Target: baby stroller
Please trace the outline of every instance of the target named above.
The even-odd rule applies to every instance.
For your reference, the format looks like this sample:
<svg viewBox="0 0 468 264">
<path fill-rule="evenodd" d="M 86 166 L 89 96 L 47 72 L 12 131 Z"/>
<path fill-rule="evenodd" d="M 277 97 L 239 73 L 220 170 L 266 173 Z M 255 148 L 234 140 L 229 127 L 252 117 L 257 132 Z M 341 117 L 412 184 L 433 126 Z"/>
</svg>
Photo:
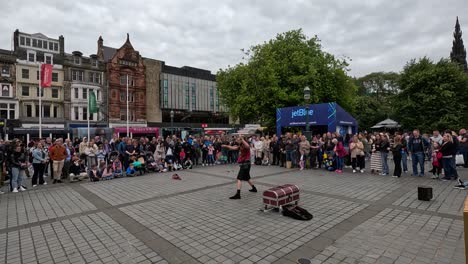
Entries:
<svg viewBox="0 0 468 264">
<path fill-rule="evenodd" d="M 157 172 L 159 169 L 159 168 L 154 158 L 153 154 L 149 153 L 148 152 L 145 156 L 146 160 L 146 167 L 147 171 Z"/>
<path fill-rule="evenodd" d="M 328 155 L 324 154 L 324 166 L 326 170 L 331 171 L 335 171 L 337 167 L 337 159 L 335 155 Z"/>
</svg>

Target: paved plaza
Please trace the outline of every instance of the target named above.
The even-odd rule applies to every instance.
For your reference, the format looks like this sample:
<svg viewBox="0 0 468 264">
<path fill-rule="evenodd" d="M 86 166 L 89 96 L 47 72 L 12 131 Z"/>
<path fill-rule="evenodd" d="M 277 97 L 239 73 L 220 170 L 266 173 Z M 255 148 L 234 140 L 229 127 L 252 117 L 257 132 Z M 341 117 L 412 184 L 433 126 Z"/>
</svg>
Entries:
<svg viewBox="0 0 468 264">
<path fill-rule="evenodd" d="M 228 200 L 235 191 L 235 178 L 238 168 L 234 165 L 218 165 L 177 172 L 183 180 L 171 180 L 172 173 L 155 173 L 133 178 L 126 178 L 94 183 L 87 182 L 45 186 L 18 193 L 0 195 L 0 263 L 222 263 L 296 263 L 299 258 L 309 259 L 313 263 L 464 263 L 465 258 L 463 234 L 462 207 L 468 190 L 453 189 L 454 183 L 404 175 L 401 179 L 369 174 L 333 173 L 322 170 L 306 170 L 302 171 L 271 166 L 252 166 L 252 174 L 260 193 L 250 193 L 247 186 L 243 186 L 242 200 Z M 276 212 L 260 212 L 262 191 L 273 186 L 286 183 L 297 184 L 301 190 L 301 205 L 314 215 L 313 220 L 304 222 L 284 217 Z M 417 188 L 420 184 L 433 187 L 434 199 L 429 202 L 417 201 Z M 460 175 L 468 181 L 468 169 L 459 169 Z"/>
</svg>

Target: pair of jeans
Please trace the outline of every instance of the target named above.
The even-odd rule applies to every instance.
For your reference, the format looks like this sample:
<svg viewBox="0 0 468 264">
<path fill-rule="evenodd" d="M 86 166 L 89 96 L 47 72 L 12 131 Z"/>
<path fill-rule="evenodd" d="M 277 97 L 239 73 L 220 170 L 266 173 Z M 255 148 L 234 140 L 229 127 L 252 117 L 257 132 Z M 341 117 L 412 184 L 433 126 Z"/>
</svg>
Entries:
<svg viewBox="0 0 468 264">
<path fill-rule="evenodd" d="M 394 171 L 393 175 L 396 176 L 401 177 L 402 171 L 401 165 L 402 161 L 402 156 L 395 156 L 395 155 L 393 156 L 394 162 Z"/>
<path fill-rule="evenodd" d="M 293 156 L 294 150 L 287 150 L 286 153 L 286 161 L 291 161 L 293 164 L 293 158 L 294 158 Z"/>
<path fill-rule="evenodd" d="M 337 159 L 337 170 L 343 170 L 344 162 L 344 157 L 340 157 L 338 156 L 336 157 Z"/>
<path fill-rule="evenodd" d="M 420 173 L 419 175 L 422 176 L 424 175 L 424 153 L 422 152 L 418 152 L 416 153 L 412 153 L 412 168 L 413 170 L 412 175 L 414 176 L 418 176 L 418 163 L 419 163 L 420 169 Z"/>
<path fill-rule="evenodd" d="M 460 152 L 461 155 L 462 153 L 464 160 L 464 167 L 467 168 L 468 168 L 468 149 L 461 149 Z"/>
<path fill-rule="evenodd" d="M 11 169 L 12 175 L 11 182 L 11 186 L 13 189 L 17 189 L 18 187 L 22 186 L 23 179 L 25 175 L 25 171 L 26 170 L 15 167 L 12 167 Z"/>
<path fill-rule="evenodd" d="M 389 174 L 388 159 L 388 152 L 381 151 L 380 154 L 381 154 L 382 168 L 382 173 L 385 174 Z"/>
<path fill-rule="evenodd" d="M 408 171 L 408 167 L 407 162 L 408 164 L 407 160 L 408 162 L 407 158 L 407 154 L 406 151 L 403 151 L 401 155 L 401 160 L 403 168 L 403 171 L 406 172 Z"/>
<path fill-rule="evenodd" d="M 450 158 L 444 158 L 446 157 L 442 158 L 442 163 L 445 175 L 444 178 L 449 179 L 454 176 L 453 173 L 451 163 L 452 163 L 452 159 Z"/>
<path fill-rule="evenodd" d="M 212 154 L 208 154 L 207 158 L 208 162 L 206 163 L 210 164 L 214 164 L 215 160 L 214 159 L 214 155 Z"/>
<path fill-rule="evenodd" d="M 39 179 L 39 183 L 40 185 L 44 184 L 44 176 L 43 178 L 45 168 L 45 164 L 43 163 L 33 163 L 34 173 L 32 179 L 32 185 L 37 185 Z"/>
</svg>

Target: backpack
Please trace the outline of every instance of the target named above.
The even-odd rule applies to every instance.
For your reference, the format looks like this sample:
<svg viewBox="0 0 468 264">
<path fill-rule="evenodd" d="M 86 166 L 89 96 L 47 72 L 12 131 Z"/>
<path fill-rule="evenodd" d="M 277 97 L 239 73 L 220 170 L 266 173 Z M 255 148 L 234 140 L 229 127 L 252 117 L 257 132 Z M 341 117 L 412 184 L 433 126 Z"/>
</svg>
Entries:
<svg viewBox="0 0 468 264">
<path fill-rule="evenodd" d="M 311 214 L 305 209 L 296 205 L 285 205 L 287 206 L 282 206 L 283 210 L 282 214 L 285 216 L 287 216 L 297 220 L 308 221 L 312 219 L 313 217 L 313 215 Z"/>
</svg>

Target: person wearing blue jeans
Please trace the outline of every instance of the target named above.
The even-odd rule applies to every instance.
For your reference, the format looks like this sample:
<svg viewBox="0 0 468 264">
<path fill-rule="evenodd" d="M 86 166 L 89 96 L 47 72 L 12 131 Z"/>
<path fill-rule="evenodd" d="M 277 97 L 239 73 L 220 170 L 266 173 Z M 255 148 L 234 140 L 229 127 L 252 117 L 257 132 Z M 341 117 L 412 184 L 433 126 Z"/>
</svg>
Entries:
<svg viewBox="0 0 468 264">
<path fill-rule="evenodd" d="M 384 134 L 381 138 L 382 140 L 380 143 L 380 150 L 382 165 L 382 171 L 381 175 L 388 175 L 389 173 L 388 160 L 388 156 L 390 148 L 388 137 Z"/>
<path fill-rule="evenodd" d="M 12 192 L 16 193 L 19 191 L 23 191 L 27 190 L 22 186 L 23 179 L 25 175 L 25 169 L 27 169 L 27 157 L 23 150 L 22 152 L 22 147 L 18 145 L 18 146 L 15 147 L 15 151 L 14 152 L 10 154 L 9 160 L 11 168 L 12 176 L 10 182 L 12 190 Z"/>
<path fill-rule="evenodd" d="M 413 136 L 409 139 L 408 144 L 408 149 L 411 154 L 412 160 L 412 165 L 413 169 L 412 176 L 420 176 L 420 177 L 424 176 L 424 161 L 425 157 L 424 153 L 428 146 L 429 146 L 429 142 L 421 136 L 419 130 L 415 129 L 413 132 Z M 418 164 L 419 162 L 420 170 L 419 175 L 418 173 Z"/>
<path fill-rule="evenodd" d="M 408 156 L 405 150 L 402 150 L 401 153 L 402 162 L 403 170 L 405 173 L 408 171 L 407 156 Z"/>
</svg>

